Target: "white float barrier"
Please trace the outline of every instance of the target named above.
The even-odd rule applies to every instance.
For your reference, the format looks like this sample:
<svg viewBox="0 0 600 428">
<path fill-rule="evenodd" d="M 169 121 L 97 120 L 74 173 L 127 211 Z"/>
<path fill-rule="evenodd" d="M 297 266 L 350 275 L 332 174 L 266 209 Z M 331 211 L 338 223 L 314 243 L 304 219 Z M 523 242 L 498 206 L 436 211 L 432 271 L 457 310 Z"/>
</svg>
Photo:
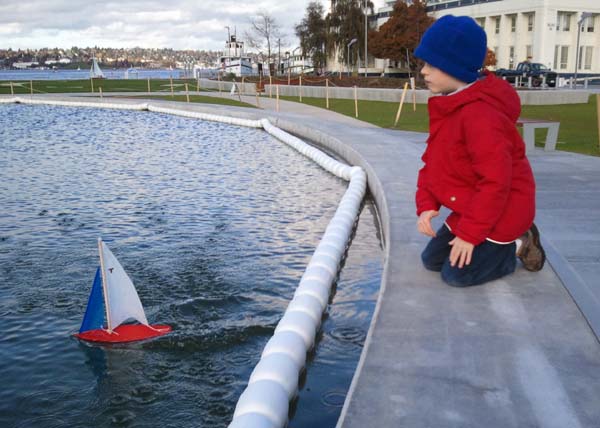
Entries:
<svg viewBox="0 0 600 428">
<path fill-rule="evenodd" d="M 341 163 L 296 137 L 272 125 L 267 119 L 253 120 L 169 108 L 146 103 L 135 104 L 92 101 L 88 102 L 29 98 L 25 97 L 0 98 L 0 103 L 41 104 L 80 107 L 88 107 L 148 111 L 255 128 L 262 128 L 268 133 L 314 161 L 329 172 L 349 182 L 349 186 L 313 255 L 288 306 L 273 335 L 263 350 L 261 358 L 251 374 L 247 387 L 240 396 L 229 428 L 283 428 L 287 423 L 289 403 L 297 393 L 299 375 L 305 364 L 307 352 L 312 348 L 325 310 L 329 302 L 332 284 L 336 277 L 354 227 L 366 189 L 367 181 L 366 175 L 360 167 L 351 167 Z"/>
<path fill-rule="evenodd" d="M 37 105 L 52 105 L 56 106 L 79 107 L 102 108 L 125 110 L 144 111 L 148 110 L 148 103 L 117 103 L 105 101 L 74 101 L 62 100 L 42 99 L 38 99 L 30 97 L 15 97 L 10 100 L 14 103 Z"/>
</svg>

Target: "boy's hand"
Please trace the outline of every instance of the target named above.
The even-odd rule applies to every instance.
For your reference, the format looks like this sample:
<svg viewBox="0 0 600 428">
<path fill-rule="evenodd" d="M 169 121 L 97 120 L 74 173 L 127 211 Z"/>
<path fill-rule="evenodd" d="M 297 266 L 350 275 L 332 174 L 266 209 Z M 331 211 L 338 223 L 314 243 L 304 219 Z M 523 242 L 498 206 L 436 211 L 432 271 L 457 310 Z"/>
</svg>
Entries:
<svg viewBox="0 0 600 428">
<path fill-rule="evenodd" d="M 436 234 L 431 225 L 431 219 L 439 215 L 439 211 L 432 210 L 428 210 L 421 213 L 418 219 L 417 224 L 417 228 L 419 232 L 426 235 L 435 238 Z"/>
<path fill-rule="evenodd" d="M 458 268 L 463 268 L 463 266 L 470 264 L 474 247 L 474 245 L 470 243 L 465 241 L 458 237 L 456 237 L 451 241 L 449 243 L 452 247 L 449 258 L 450 263 L 452 267 L 456 266 L 458 261 Z"/>
</svg>

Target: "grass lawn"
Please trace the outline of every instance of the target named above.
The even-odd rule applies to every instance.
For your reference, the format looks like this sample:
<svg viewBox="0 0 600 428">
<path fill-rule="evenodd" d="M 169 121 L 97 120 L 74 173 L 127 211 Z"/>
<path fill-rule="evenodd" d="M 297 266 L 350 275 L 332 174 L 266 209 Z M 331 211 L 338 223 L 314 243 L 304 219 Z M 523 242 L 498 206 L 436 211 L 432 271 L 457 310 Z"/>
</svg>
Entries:
<svg viewBox="0 0 600 428">
<path fill-rule="evenodd" d="M 13 91 L 15 95 L 31 94 L 31 84 L 33 84 L 33 94 L 54 93 L 92 93 L 92 83 L 96 94 L 101 87 L 103 93 L 118 92 L 148 92 L 148 81 L 136 79 L 127 80 L 123 79 L 102 79 L 93 81 L 88 80 L 52 80 L 24 81 L 13 82 Z M 143 96 L 143 98 L 153 98 L 187 102 L 186 95 L 181 95 L 181 91 L 185 91 L 185 86 L 187 82 L 190 95 L 190 102 L 199 103 L 206 103 L 246 107 L 256 107 L 233 99 L 227 99 L 197 95 L 196 87 L 197 81 L 193 79 L 183 79 L 173 80 L 173 90 L 179 94 L 171 96 L 171 81 L 167 79 L 150 79 L 150 89 L 153 94 L 152 96 Z M 10 81 L 0 81 L 0 94 L 11 94 Z"/>
<path fill-rule="evenodd" d="M 67 93 L 92 92 L 92 85 L 95 92 L 99 92 L 100 86 L 103 92 L 148 92 L 148 80 L 134 79 L 96 79 L 92 81 L 90 78 L 85 80 L 45 80 L 23 81 L 17 81 L 13 82 L 13 91 L 15 95 L 31 93 L 31 83 L 33 86 L 33 94 L 48 93 Z M 171 81 L 168 79 L 150 79 L 150 88 L 152 92 L 163 92 L 170 93 L 171 89 Z M 173 91 L 184 91 L 186 82 L 190 91 L 196 90 L 196 79 L 173 79 Z M 10 81 L 0 81 L 0 94 L 11 94 Z"/>
<path fill-rule="evenodd" d="M 242 107 L 256 108 L 256 106 L 251 104 L 245 103 L 235 99 L 236 98 L 226 98 L 214 97 L 199 95 L 189 95 L 190 103 L 202 103 L 233 106 Z M 152 95 L 150 96 L 136 96 L 135 98 L 152 99 L 159 99 L 167 101 L 187 102 L 186 95 L 177 95 L 173 96 L 169 95 Z M 127 97 L 129 98 L 133 98 L 135 97 Z"/>
<path fill-rule="evenodd" d="M 567 151 L 597 156 L 600 156 L 597 109 L 597 99 L 596 95 L 591 95 L 588 100 L 588 104 L 553 105 L 541 106 L 523 106 L 521 116 L 526 118 L 552 120 L 560 122 L 557 149 Z M 545 131 L 536 133 L 536 144 L 541 146 L 545 138 Z"/>
<path fill-rule="evenodd" d="M 539 119 L 556 121 L 560 122 L 557 149 L 589 155 L 600 156 L 597 115 L 596 110 L 596 95 L 591 95 L 587 104 L 573 104 L 538 106 L 523 106 L 521 116 L 530 119 Z M 358 100 L 359 119 L 381 127 L 411 131 L 428 132 L 428 120 L 427 105 L 418 103 L 414 112 L 412 103 L 405 102 L 398 125 L 394 128 L 394 122 L 398 107 L 397 103 L 374 101 L 364 101 Z M 337 112 L 348 116 L 355 117 L 355 109 L 354 100 L 330 99 L 330 109 Z M 320 98 L 311 98 L 303 97 L 303 103 L 319 107 L 325 108 L 325 100 Z M 536 135 L 536 145 L 542 146 L 546 136 L 546 130 L 537 130 Z M 283 97 L 283 99 L 298 102 L 298 97 Z"/>
</svg>

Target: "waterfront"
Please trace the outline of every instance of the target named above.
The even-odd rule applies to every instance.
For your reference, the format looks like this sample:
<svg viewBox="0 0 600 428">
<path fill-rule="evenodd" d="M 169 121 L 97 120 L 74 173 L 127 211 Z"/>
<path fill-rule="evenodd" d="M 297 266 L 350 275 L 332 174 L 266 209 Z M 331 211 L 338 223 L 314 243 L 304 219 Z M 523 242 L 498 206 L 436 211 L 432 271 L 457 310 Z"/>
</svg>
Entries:
<svg viewBox="0 0 600 428">
<path fill-rule="evenodd" d="M 52 70 L 48 69 L 44 70 L 38 69 L 16 70 L 0 70 L 0 81 L 18 81 L 41 80 L 84 80 L 90 78 L 90 70 L 88 68 L 80 70 L 72 70 L 66 69 Z M 106 79 L 167 79 L 171 78 L 176 79 L 186 77 L 186 72 L 182 69 L 103 69 Z"/>
<path fill-rule="evenodd" d="M 5 381 L 0 400 L 3 426 L 58 425 L 93 426 L 223 426 L 230 420 L 235 402 L 286 304 L 346 185 L 260 131 L 147 113 L 11 105 L 2 107 L 3 150 L 1 199 L 5 209 L 0 220 L 0 246 L 2 294 L 1 314 L 5 324 L 0 371 Z M 382 261 L 372 204 L 366 203 L 315 353 L 311 356 L 306 379 L 291 426 L 334 426 L 362 345 L 380 282 Z M 96 262 L 95 236 L 102 233 L 133 278 L 150 319 L 174 325 L 174 334 L 145 344 L 109 348 L 87 347 L 68 337 L 79 325 Z"/>
</svg>

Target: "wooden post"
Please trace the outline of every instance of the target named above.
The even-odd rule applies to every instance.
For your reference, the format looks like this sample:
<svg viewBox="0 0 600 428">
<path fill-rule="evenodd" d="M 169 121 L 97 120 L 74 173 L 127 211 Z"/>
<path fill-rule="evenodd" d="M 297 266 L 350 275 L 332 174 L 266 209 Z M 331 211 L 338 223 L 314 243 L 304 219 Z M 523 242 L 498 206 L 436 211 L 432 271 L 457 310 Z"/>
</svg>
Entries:
<svg viewBox="0 0 600 428">
<path fill-rule="evenodd" d="M 299 101 L 302 102 L 302 75 L 300 75 L 299 78 Z"/>
<path fill-rule="evenodd" d="M 246 76 L 242 76 L 242 77 L 241 85 L 239 89 L 240 95 L 243 89 L 244 89 L 245 77 Z"/>
<path fill-rule="evenodd" d="M 269 76 L 269 98 L 272 98 L 272 76 Z"/>
<path fill-rule="evenodd" d="M 597 106 L 597 119 L 599 144 L 599 149 L 600 147 L 600 94 L 597 94 L 596 98 Z"/>
<path fill-rule="evenodd" d="M 326 81 L 326 108 L 329 109 L 329 83 L 327 78 Z"/>
<path fill-rule="evenodd" d="M 200 88 L 201 84 L 200 77 L 198 77 L 197 82 L 197 92 L 199 96 L 200 93 Z"/>
<path fill-rule="evenodd" d="M 396 116 L 394 124 L 394 128 L 396 126 L 399 120 L 405 98 L 408 88 L 409 83 L 407 82 L 405 82 L 404 88 L 402 94 L 398 110 Z"/>
<path fill-rule="evenodd" d="M 11 80 L 10 85 L 11 95 L 14 95 L 14 90 L 13 83 Z"/>
<path fill-rule="evenodd" d="M 31 79 L 30 82 L 30 94 L 33 95 L 33 83 Z"/>
<path fill-rule="evenodd" d="M 279 85 L 276 85 L 276 111 L 279 112 Z"/>
<path fill-rule="evenodd" d="M 151 91 L 150 79 L 148 77 L 147 81 L 148 93 L 152 92 Z"/>
<path fill-rule="evenodd" d="M 354 92 L 355 110 L 355 117 L 358 118 L 358 106 L 357 91 L 357 87 L 355 84 L 354 88 Z"/>
<path fill-rule="evenodd" d="M 415 78 L 411 76 L 410 81 L 411 88 L 412 94 L 413 108 L 413 112 L 416 112 L 416 97 L 415 82 Z"/>
<path fill-rule="evenodd" d="M 171 96 L 174 97 L 174 95 L 173 80 L 171 76 L 170 77 L 170 82 Z"/>
<path fill-rule="evenodd" d="M 185 83 L 186 98 L 186 102 L 189 103 L 190 101 L 188 87 L 188 83 Z"/>
<path fill-rule="evenodd" d="M 102 87 L 99 87 L 99 90 L 100 98 L 104 98 L 103 97 Z"/>
<path fill-rule="evenodd" d="M 94 93 L 94 90 L 93 79 L 90 78 L 91 86 L 91 92 Z"/>
</svg>

